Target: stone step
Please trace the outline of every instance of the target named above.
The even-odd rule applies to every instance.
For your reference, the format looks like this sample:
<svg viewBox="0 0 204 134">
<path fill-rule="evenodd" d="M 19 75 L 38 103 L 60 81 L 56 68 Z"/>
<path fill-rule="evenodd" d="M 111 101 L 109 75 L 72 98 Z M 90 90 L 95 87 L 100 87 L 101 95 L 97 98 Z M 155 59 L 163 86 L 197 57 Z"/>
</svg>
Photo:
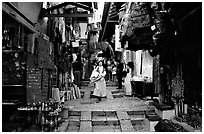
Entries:
<svg viewBox="0 0 204 134">
<path fill-rule="evenodd" d="M 111 110 L 107 111 L 92 111 L 92 117 L 97 116 L 101 116 L 112 117 L 116 117 L 116 111 L 115 110 L 109 111 Z"/>
<path fill-rule="evenodd" d="M 121 120 L 129 120 L 130 119 L 128 114 L 126 113 L 128 112 L 122 111 L 116 111 L 118 119 Z"/>
<path fill-rule="evenodd" d="M 127 111 L 128 115 L 145 115 L 145 111 L 141 110 L 143 111 L 138 110 L 140 111 Z"/>
<path fill-rule="evenodd" d="M 120 120 L 120 124 L 122 132 L 134 132 L 135 131 L 130 120 Z"/>
<path fill-rule="evenodd" d="M 91 111 L 82 111 L 81 114 L 81 121 L 91 121 L 92 118 Z"/>
<path fill-rule="evenodd" d="M 94 120 L 94 122 L 92 119 L 92 124 L 93 126 L 100 125 L 105 126 L 103 125 L 108 125 L 108 122 L 106 121 L 98 121 Z"/>
<path fill-rule="evenodd" d="M 68 111 L 69 118 L 71 116 L 81 116 L 81 111 Z"/>
<path fill-rule="evenodd" d="M 81 116 L 69 116 L 69 121 L 72 121 L 79 122 L 81 118 Z"/>
<path fill-rule="evenodd" d="M 104 116 L 94 116 L 92 119 L 93 122 L 107 122 L 107 118 Z"/>
<path fill-rule="evenodd" d="M 67 129 L 67 132 L 78 132 L 79 130 L 79 126 L 77 125 L 69 125 Z"/>
<path fill-rule="evenodd" d="M 112 125 L 96 125 L 94 126 L 93 127 L 93 132 L 115 132 L 115 129 L 119 129 Z"/>
<path fill-rule="evenodd" d="M 69 122 L 68 121 L 68 126 L 78 126 L 79 127 L 80 126 L 80 122 L 78 121 L 72 121 L 68 120 Z"/>
<path fill-rule="evenodd" d="M 143 115 L 129 115 L 130 120 L 141 120 L 145 118 L 145 116 Z"/>
<path fill-rule="evenodd" d="M 120 91 L 119 93 L 115 93 L 111 95 L 115 98 L 121 98 L 125 96 L 125 93 L 123 92 L 121 93 Z"/>
<path fill-rule="evenodd" d="M 92 132 L 92 122 L 90 121 L 81 121 L 80 123 L 80 127 L 79 132 Z"/>
<path fill-rule="evenodd" d="M 109 122 L 114 121 L 118 121 L 118 118 L 116 117 L 106 117 L 106 120 Z"/>
<path fill-rule="evenodd" d="M 113 82 L 106 81 L 106 86 L 117 86 L 117 84 Z M 81 84 L 81 86 L 88 86 L 90 83 L 90 81 L 82 81 Z"/>
</svg>

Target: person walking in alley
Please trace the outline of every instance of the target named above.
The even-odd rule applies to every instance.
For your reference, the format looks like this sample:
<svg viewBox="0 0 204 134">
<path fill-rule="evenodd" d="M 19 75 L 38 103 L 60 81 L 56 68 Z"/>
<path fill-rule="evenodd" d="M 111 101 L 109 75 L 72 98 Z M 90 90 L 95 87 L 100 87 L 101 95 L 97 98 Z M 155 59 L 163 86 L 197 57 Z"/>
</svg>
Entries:
<svg viewBox="0 0 204 134">
<path fill-rule="evenodd" d="M 92 73 L 93 74 L 90 78 L 91 81 L 94 82 L 95 82 L 95 89 L 93 95 L 97 97 L 97 103 L 101 101 L 101 98 L 105 98 L 106 96 L 106 85 L 105 78 L 104 78 L 106 74 L 106 71 L 104 67 L 103 66 L 103 61 L 99 61 L 98 64 L 99 65 L 95 67 Z"/>
<path fill-rule="evenodd" d="M 82 63 L 79 62 L 77 57 L 76 61 L 73 62 L 73 70 L 74 78 L 74 82 L 80 89 L 81 87 L 81 77 L 82 67 Z"/>
<path fill-rule="evenodd" d="M 117 67 L 116 69 L 117 64 L 118 63 L 114 61 L 112 69 L 112 80 L 115 84 L 116 80 L 116 75 Z"/>
<path fill-rule="evenodd" d="M 122 77 L 123 66 L 123 62 L 122 64 L 119 60 L 117 64 L 117 69 L 116 73 L 118 81 L 118 88 L 116 89 L 122 89 L 122 79 L 123 75 Z"/>
<path fill-rule="evenodd" d="M 132 73 L 133 69 L 132 71 L 133 67 L 133 62 L 128 62 L 125 69 L 127 73 L 127 74 L 124 81 L 125 93 L 125 95 L 130 96 L 132 95 L 132 90 L 131 83 Z"/>
<path fill-rule="evenodd" d="M 110 81 L 112 80 L 112 66 L 111 61 L 108 60 L 107 63 L 107 80 Z"/>
</svg>

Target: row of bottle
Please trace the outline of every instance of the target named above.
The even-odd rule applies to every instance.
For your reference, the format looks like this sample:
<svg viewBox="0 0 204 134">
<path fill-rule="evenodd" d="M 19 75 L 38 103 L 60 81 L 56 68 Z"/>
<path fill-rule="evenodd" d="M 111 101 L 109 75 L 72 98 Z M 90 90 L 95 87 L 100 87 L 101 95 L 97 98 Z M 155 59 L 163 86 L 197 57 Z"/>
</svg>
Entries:
<svg viewBox="0 0 204 134">
<path fill-rule="evenodd" d="M 53 111 L 59 108 L 60 108 L 60 106 L 58 102 L 52 102 L 48 101 L 50 102 L 44 102 L 32 103 L 28 103 L 26 107 L 27 110 L 31 109 L 29 110 L 47 111 Z"/>
</svg>

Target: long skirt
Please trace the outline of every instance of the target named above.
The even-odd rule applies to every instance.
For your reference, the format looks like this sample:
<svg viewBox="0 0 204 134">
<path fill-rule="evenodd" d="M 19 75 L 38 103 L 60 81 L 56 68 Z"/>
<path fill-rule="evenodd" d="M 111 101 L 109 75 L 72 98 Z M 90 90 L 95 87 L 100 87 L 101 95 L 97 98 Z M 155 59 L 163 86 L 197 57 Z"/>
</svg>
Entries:
<svg viewBox="0 0 204 134">
<path fill-rule="evenodd" d="M 131 78 L 131 73 L 129 72 L 125 78 L 125 83 L 124 84 L 125 90 L 125 94 L 128 95 L 132 95 L 132 89 L 130 80 Z"/>
<path fill-rule="evenodd" d="M 106 83 L 104 78 L 101 78 L 99 81 L 95 82 L 95 89 L 93 95 L 100 97 L 106 97 Z"/>
</svg>

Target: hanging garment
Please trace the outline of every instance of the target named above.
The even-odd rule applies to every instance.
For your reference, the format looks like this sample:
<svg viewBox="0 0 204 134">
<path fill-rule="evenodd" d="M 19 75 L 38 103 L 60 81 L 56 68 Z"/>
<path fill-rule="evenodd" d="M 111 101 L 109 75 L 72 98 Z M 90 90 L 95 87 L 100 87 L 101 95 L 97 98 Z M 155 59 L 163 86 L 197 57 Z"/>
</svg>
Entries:
<svg viewBox="0 0 204 134">
<path fill-rule="evenodd" d="M 138 50 L 137 52 L 136 50 L 136 62 L 135 60 L 136 64 L 136 68 L 135 66 L 136 73 L 136 76 L 140 76 L 141 74 L 141 62 L 142 64 L 141 58 L 142 54 L 142 50 Z"/>
<path fill-rule="evenodd" d="M 151 57 L 148 51 L 143 51 L 143 56 L 142 61 L 143 59 L 142 64 L 142 76 L 150 78 L 152 78 L 153 68 L 153 57 Z"/>
<path fill-rule="evenodd" d="M 80 39 L 81 35 L 81 28 L 79 24 L 80 23 L 75 23 L 74 26 L 73 35 L 74 33 L 75 39 L 76 40 Z"/>
<path fill-rule="evenodd" d="M 128 68 L 127 74 L 125 78 L 124 84 L 125 90 L 125 94 L 128 95 L 132 95 L 132 89 L 130 79 L 131 81 L 132 75 L 132 69 L 130 68 Z"/>
<path fill-rule="evenodd" d="M 60 102 L 60 95 L 59 88 L 52 88 L 52 96 L 53 100 L 58 101 L 56 102 Z"/>
<path fill-rule="evenodd" d="M 100 97 L 105 97 L 106 95 L 106 85 L 105 78 L 104 78 L 106 74 L 105 68 L 102 66 L 101 67 L 97 66 L 96 69 L 99 73 L 99 77 L 100 76 L 102 77 L 97 81 L 94 83 L 96 84 L 93 95 Z"/>
<path fill-rule="evenodd" d="M 59 30 L 62 37 L 62 42 L 63 44 L 66 40 L 65 35 L 65 22 L 63 17 L 60 17 L 59 20 Z"/>
</svg>

